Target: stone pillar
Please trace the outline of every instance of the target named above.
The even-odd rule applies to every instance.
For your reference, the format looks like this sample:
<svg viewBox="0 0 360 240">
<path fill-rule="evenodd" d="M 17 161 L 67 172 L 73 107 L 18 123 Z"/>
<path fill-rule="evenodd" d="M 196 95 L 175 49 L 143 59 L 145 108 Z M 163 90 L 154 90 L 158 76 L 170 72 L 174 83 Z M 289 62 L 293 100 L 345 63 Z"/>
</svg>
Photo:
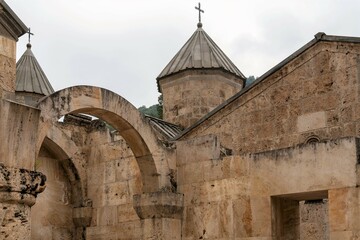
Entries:
<svg viewBox="0 0 360 240">
<path fill-rule="evenodd" d="M 148 239 L 167 240 L 165 239 L 180 240 L 181 238 L 181 227 L 182 213 L 184 208 L 183 201 L 183 194 L 174 193 L 168 192 L 156 192 L 152 193 L 147 193 L 139 195 L 134 195 L 133 200 L 134 209 L 138 215 L 142 220 L 143 239 Z"/>
<path fill-rule="evenodd" d="M 46 177 L 41 173 L 30 171 L 34 169 L 36 156 L 36 143 L 40 110 L 15 103 L 11 101 L 0 99 L 0 115 L 5 117 L 0 118 L 0 139 L 3 139 L 0 145 L 0 239 L 31 239 L 30 225 L 30 207 L 35 204 L 35 200 L 38 193 L 44 190 Z"/>
<path fill-rule="evenodd" d="M 327 240 L 329 239 L 328 216 L 328 203 L 327 199 L 320 199 L 322 200 L 299 201 L 300 213 L 300 239 L 316 239 Z"/>
<path fill-rule="evenodd" d="M 35 204 L 36 196 L 45 189 L 46 176 L 38 172 L 15 168 L 6 167 L 0 163 L 0 235 L 0 239 L 9 240 L 21 239 L 25 240 L 31 238 L 30 208 Z"/>
</svg>

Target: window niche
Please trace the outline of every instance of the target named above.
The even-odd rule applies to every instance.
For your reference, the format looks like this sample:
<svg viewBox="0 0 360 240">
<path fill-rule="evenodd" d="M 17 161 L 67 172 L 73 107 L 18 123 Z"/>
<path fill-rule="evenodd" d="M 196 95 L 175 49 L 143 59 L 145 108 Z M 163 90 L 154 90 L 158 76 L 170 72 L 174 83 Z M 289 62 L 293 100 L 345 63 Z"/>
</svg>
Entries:
<svg viewBox="0 0 360 240">
<path fill-rule="evenodd" d="M 272 206 L 272 234 L 275 239 L 284 240 L 307 240 L 311 239 L 324 240 L 329 240 L 328 208 L 327 191 L 322 191 L 320 192 L 311 192 L 278 196 L 274 196 L 271 198 Z"/>
</svg>

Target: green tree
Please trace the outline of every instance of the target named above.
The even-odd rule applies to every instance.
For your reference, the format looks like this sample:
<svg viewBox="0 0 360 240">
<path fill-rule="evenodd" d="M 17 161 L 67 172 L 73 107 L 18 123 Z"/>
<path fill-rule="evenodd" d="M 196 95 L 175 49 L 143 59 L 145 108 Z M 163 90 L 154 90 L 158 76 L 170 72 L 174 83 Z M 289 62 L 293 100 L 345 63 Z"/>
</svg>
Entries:
<svg viewBox="0 0 360 240">
<path fill-rule="evenodd" d="M 161 119 L 163 119 L 163 98 L 162 93 L 158 98 L 158 104 L 155 104 L 149 107 L 147 107 L 144 105 L 138 108 L 139 111 L 144 114 Z"/>
</svg>

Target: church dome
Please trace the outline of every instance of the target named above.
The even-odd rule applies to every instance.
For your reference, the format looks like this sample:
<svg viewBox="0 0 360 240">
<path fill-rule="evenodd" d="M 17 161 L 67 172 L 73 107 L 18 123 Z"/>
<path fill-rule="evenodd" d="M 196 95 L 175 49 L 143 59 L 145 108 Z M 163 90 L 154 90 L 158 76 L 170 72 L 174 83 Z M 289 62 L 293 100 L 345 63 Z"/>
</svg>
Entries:
<svg viewBox="0 0 360 240">
<path fill-rule="evenodd" d="M 44 95 L 49 95 L 54 92 L 54 90 L 51 85 L 41 67 L 31 50 L 31 45 L 29 42 L 27 45 L 27 49 L 18 61 L 16 65 L 16 86 L 15 90 L 18 92 L 22 92 L 33 93 Z"/>
<path fill-rule="evenodd" d="M 174 57 L 167 65 L 159 75 L 157 78 L 158 81 L 166 77 L 188 69 L 221 69 L 240 78 L 245 79 L 245 77 L 237 67 L 233 63 L 216 44 L 202 28 L 202 24 L 200 22 L 197 29 L 191 37 Z"/>
</svg>

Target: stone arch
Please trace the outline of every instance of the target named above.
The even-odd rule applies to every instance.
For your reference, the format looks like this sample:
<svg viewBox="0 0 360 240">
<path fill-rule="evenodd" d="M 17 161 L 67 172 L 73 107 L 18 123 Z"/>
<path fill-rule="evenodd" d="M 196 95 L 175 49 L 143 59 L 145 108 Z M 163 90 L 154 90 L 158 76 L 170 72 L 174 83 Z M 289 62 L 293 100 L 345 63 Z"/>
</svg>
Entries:
<svg viewBox="0 0 360 240">
<path fill-rule="evenodd" d="M 320 142 L 320 137 L 316 135 L 310 135 L 310 136 L 306 138 L 305 143 L 307 144 L 316 143 Z"/>
<path fill-rule="evenodd" d="M 68 135 L 67 135 L 57 127 L 53 125 L 49 130 L 43 142 L 41 147 L 44 147 L 54 154 L 60 162 L 64 170 L 67 175 L 72 186 L 72 193 L 73 199 L 72 199 L 74 207 L 79 207 L 83 206 L 84 201 L 86 197 L 84 192 L 85 186 L 86 172 L 84 166 L 81 162 L 83 160 L 80 156 L 79 150 L 78 148 Z"/>
<path fill-rule="evenodd" d="M 35 170 L 40 171 L 45 174 L 47 178 L 45 191 L 38 196 L 37 203 L 32 207 L 31 216 L 31 239 L 49 239 L 53 236 L 61 236 L 65 239 L 72 239 L 78 230 L 73 217 L 76 209 L 84 207 L 84 194 L 82 185 L 83 181 L 78 170 L 81 165 L 81 161 L 78 148 L 68 135 L 54 124 L 49 130 L 47 135 L 44 140 L 40 149 L 35 166 Z"/>
<path fill-rule="evenodd" d="M 103 88 L 88 86 L 74 86 L 56 92 L 40 100 L 38 106 L 41 111 L 37 144 L 37 151 L 39 151 L 41 145 L 53 123 L 57 121 L 60 117 L 70 113 L 81 113 L 93 115 L 107 122 L 119 131 L 120 135 L 124 138 L 132 150 L 140 169 L 143 185 L 143 192 L 154 192 L 159 190 L 159 176 L 161 176 L 161 169 L 159 168 L 163 155 L 163 151 L 158 143 L 154 133 L 144 117 L 134 106 L 125 99 L 115 93 Z"/>
</svg>

